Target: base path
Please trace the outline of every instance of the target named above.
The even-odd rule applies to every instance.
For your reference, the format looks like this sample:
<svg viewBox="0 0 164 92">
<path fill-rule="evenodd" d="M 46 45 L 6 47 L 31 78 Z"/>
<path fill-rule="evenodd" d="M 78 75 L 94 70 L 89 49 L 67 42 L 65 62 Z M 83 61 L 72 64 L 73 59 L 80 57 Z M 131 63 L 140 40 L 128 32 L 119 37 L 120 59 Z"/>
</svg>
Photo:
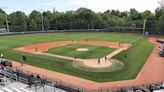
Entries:
<svg viewBox="0 0 164 92">
<path fill-rule="evenodd" d="M 18 51 L 34 54 L 37 54 L 49 56 L 53 57 L 60 58 L 73 61 L 83 62 L 86 66 L 90 67 L 99 68 L 109 67 L 113 63 L 109 60 L 113 59 L 111 58 L 123 51 L 129 49 L 132 45 L 130 44 L 118 42 L 113 42 L 97 41 L 57 41 L 55 42 L 44 43 L 36 44 L 31 45 L 18 48 L 14 49 Z M 92 60 L 77 58 L 75 60 L 75 57 L 71 57 L 59 55 L 54 54 L 44 53 L 44 51 L 46 51 L 51 48 L 59 47 L 62 46 L 67 45 L 69 44 L 78 44 L 87 45 L 85 44 L 89 45 L 104 46 L 113 48 L 117 48 L 118 49 L 114 51 L 105 57 L 100 58 L 101 63 L 98 63 L 98 59 L 92 59 Z M 105 61 L 105 63 L 102 63 L 102 61 Z M 88 63 L 89 62 L 91 63 Z"/>
<path fill-rule="evenodd" d="M 100 87 L 118 87 L 134 85 L 149 83 L 153 83 L 160 82 L 164 81 L 164 63 L 164 58 L 160 57 L 159 58 L 158 52 L 158 48 L 160 44 L 156 42 L 156 39 L 151 37 L 149 41 L 155 44 L 155 47 L 152 53 L 148 59 L 144 66 L 138 75 L 136 79 L 132 80 L 128 80 L 115 82 L 110 82 L 100 83 L 92 81 L 77 77 L 69 75 L 56 72 L 44 69 L 43 69 L 36 67 L 28 65 L 21 67 L 21 64 L 16 62 L 13 62 L 13 66 L 21 68 L 25 70 L 31 71 L 31 72 L 43 75 L 48 77 L 55 78 L 59 79 L 65 82 L 67 82 L 73 85 L 77 85 L 84 88 L 89 89 L 96 89 Z"/>
<path fill-rule="evenodd" d="M 53 48 L 67 45 L 71 44 L 75 44 L 88 45 L 104 46 L 112 48 L 118 48 L 116 49 L 124 47 L 124 49 L 131 47 L 131 44 L 116 42 L 100 41 L 54 41 L 56 42 L 51 42 L 36 44 L 25 46 L 18 48 L 14 49 L 16 50 L 25 52 L 30 53 L 36 54 L 36 52 L 43 52 L 48 50 L 49 49 Z"/>
</svg>

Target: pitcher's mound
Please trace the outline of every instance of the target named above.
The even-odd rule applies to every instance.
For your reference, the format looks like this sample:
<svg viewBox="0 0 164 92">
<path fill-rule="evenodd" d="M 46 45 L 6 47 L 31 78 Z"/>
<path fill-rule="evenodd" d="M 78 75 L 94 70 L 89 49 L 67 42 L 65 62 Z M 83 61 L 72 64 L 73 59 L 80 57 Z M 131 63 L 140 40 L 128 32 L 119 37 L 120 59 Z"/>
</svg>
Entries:
<svg viewBox="0 0 164 92">
<path fill-rule="evenodd" d="M 85 48 L 79 48 L 75 50 L 77 51 L 84 52 L 89 51 L 89 49 Z"/>
<path fill-rule="evenodd" d="M 124 67 L 124 63 L 118 60 L 114 59 L 112 59 L 108 61 L 103 61 L 99 64 L 98 65 L 97 60 L 93 59 L 91 60 L 86 60 L 85 62 L 77 61 L 73 61 L 73 63 L 72 63 L 74 67 L 80 70 L 90 72 L 111 72 L 120 70 Z"/>
</svg>

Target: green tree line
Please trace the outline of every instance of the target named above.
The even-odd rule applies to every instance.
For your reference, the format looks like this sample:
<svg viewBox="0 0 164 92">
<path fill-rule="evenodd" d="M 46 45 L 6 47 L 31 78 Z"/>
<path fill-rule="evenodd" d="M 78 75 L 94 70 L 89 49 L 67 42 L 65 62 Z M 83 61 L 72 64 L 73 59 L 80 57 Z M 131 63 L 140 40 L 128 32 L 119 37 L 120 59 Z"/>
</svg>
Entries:
<svg viewBox="0 0 164 92">
<path fill-rule="evenodd" d="M 122 12 L 118 10 L 108 10 L 104 12 L 100 12 L 96 13 L 90 9 L 84 8 L 80 8 L 75 11 L 71 11 L 61 12 L 54 10 L 53 12 L 49 11 L 45 11 L 42 13 L 39 11 L 34 10 L 28 15 L 21 11 L 17 11 L 7 15 L 7 16 L 9 23 L 10 31 L 14 32 L 29 31 L 41 31 L 42 29 L 42 16 L 43 14 L 44 29 L 47 30 L 54 30 L 73 29 L 107 29 L 110 27 L 124 27 L 139 28 L 143 28 L 144 19 L 147 19 L 146 26 L 147 29 L 152 31 L 156 31 L 157 32 L 162 33 L 162 29 L 164 28 L 164 14 L 161 7 L 160 7 L 155 10 L 155 13 L 150 12 L 152 11 L 147 10 L 143 12 L 139 12 L 135 9 L 133 8 L 129 10 L 131 11 L 126 11 Z M 1 8 L 0 11 L 0 28 L 6 27 L 5 14 L 5 10 L 4 12 Z"/>
</svg>

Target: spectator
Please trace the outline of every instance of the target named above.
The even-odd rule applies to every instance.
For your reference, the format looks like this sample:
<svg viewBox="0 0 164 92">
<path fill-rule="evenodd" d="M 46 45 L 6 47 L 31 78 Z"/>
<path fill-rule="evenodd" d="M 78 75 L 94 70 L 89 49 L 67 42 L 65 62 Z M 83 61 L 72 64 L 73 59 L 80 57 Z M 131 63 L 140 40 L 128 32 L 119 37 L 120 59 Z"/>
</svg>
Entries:
<svg viewBox="0 0 164 92">
<path fill-rule="evenodd" d="M 74 57 L 76 61 L 77 57 L 77 56 L 75 55 Z"/>
<path fill-rule="evenodd" d="M 107 60 L 107 56 L 105 56 L 105 63 Z"/>
<path fill-rule="evenodd" d="M 22 57 L 24 62 L 28 61 L 27 60 L 27 57 L 25 56 Z"/>
<path fill-rule="evenodd" d="M 98 58 L 98 64 L 100 64 L 100 58 Z"/>
<path fill-rule="evenodd" d="M 36 78 L 40 79 L 39 73 L 36 77 Z"/>
<path fill-rule="evenodd" d="M 21 62 L 21 66 L 23 66 L 24 62 L 23 60 L 19 61 Z"/>
<path fill-rule="evenodd" d="M 35 76 L 32 74 L 29 76 L 33 78 Z"/>
<path fill-rule="evenodd" d="M 1 52 L 0 57 L 3 58 L 4 58 L 4 56 Z"/>
<path fill-rule="evenodd" d="M 36 46 L 35 51 L 36 52 L 38 52 L 38 48 Z"/>
</svg>

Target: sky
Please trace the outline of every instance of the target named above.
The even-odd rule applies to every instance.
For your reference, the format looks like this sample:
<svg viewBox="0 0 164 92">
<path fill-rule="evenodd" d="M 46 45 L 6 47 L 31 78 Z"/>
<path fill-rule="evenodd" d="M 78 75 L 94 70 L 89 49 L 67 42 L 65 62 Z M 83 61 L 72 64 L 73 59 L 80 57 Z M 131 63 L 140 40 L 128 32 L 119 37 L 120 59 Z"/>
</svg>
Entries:
<svg viewBox="0 0 164 92">
<path fill-rule="evenodd" d="M 44 11 L 48 10 L 52 11 L 54 8 L 58 11 L 62 11 L 63 12 L 69 10 L 76 10 L 81 7 L 85 7 L 91 9 L 96 12 L 103 12 L 107 10 L 118 9 L 120 11 L 129 11 L 131 7 L 132 8 L 137 8 L 135 9 L 141 12 L 146 10 L 150 10 L 150 11 L 154 12 L 155 9 L 159 6 L 158 1 L 160 0 L 0 0 L 0 8 L 6 9 L 4 10 L 8 13 L 10 13 L 16 11 L 22 11 L 28 14 L 33 10 Z"/>
</svg>

